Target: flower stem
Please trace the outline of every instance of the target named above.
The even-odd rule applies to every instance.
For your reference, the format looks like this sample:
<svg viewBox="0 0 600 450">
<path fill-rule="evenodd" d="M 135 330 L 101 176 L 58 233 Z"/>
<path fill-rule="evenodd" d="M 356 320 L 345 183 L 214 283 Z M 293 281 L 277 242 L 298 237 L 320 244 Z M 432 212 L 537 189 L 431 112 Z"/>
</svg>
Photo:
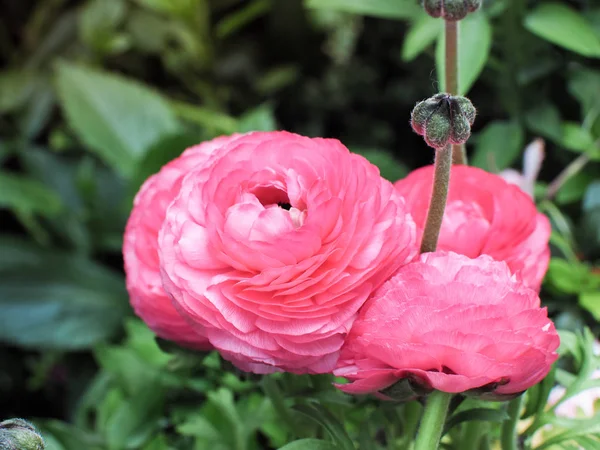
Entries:
<svg viewBox="0 0 600 450">
<path fill-rule="evenodd" d="M 436 150 L 434 176 L 431 201 L 430 202 L 420 250 L 421 253 L 436 251 L 437 244 L 442 223 L 448 194 L 453 151 L 450 145 L 444 148 Z"/>
<path fill-rule="evenodd" d="M 502 450 L 518 450 L 518 439 L 517 426 L 520 415 L 522 403 L 524 396 L 522 395 L 510 401 L 508 405 L 508 412 L 509 418 L 505 420 L 502 426 L 501 437 Z"/>
<path fill-rule="evenodd" d="M 458 21 L 445 21 L 445 89 L 450 95 L 458 95 Z M 453 146 L 453 162 L 456 164 L 466 164 L 466 154 L 464 144 Z"/>
<path fill-rule="evenodd" d="M 587 153 L 583 153 L 570 163 L 550 184 L 547 189 L 545 198 L 549 200 L 553 198 L 564 184 L 572 177 L 582 170 L 586 164 L 590 161 L 590 157 Z"/>
<path fill-rule="evenodd" d="M 442 433 L 448 408 L 452 395 L 441 391 L 433 391 L 429 396 L 426 403 L 418 434 L 415 443 L 414 450 L 433 450 L 437 449 Z"/>
</svg>

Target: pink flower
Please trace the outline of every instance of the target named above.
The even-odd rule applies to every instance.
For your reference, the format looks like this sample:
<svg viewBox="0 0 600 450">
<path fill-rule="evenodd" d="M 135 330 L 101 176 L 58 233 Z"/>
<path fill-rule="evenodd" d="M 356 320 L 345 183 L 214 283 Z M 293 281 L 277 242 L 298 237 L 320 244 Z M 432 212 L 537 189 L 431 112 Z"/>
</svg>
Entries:
<svg viewBox="0 0 600 450">
<path fill-rule="evenodd" d="M 351 153 L 338 140 L 312 139 L 284 132 L 249 134 L 226 144 L 208 164 L 196 167 L 184 178 L 179 194 L 169 208 L 159 236 L 159 252 L 164 286 L 188 320 L 206 331 L 211 343 L 226 357 L 245 370 L 263 373 L 280 369 L 298 373 L 325 373 L 333 369 L 345 336 L 350 329 L 359 309 L 375 289 L 416 254 L 415 227 L 402 199 L 390 183 L 381 178 L 377 169 L 362 157 Z"/>
<path fill-rule="evenodd" d="M 559 337 L 535 291 L 517 281 L 504 262 L 498 262 L 486 255 L 473 259 L 451 252 L 421 254 L 420 260 L 405 266 L 390 280 L 385 283 L 362 308 L 342 350 L 334 375 L 349 378 L 351 383 L 337 386 L 344 391 L 355 394 L 374 393 L 385 389 L 404 379 L 426 391 L 433 389 L 454 393 L 476 389 L 489 398 L 497 398 L 521 392 L 543 379 L 556 359 Z"/>
<path fill-rule="evenodd" d="M 437 250 L 454 251 L 473 258 L 483 254 L 488 255 L 499 261 L 505 261 L 514 273 L 519 272 L 525 283 L 538 291 L 549 264 L 550 252 L 548 243 L 551 232 L 549 220 L 543 214 L 538 213 L 532 200 L 516 186 L 510 184 L 497 175 L 491 174 L 475 167 L 463 166 L 453 166 L 450 183 L 449 196 Z M 414 171 L 394 185 L 404 197 L 421 234 L 425 223 L 433 179 L 433 166 L 427 166 Z"/>
<path fill-rule="evenodd" d="M 211 348 L 201 328 L 194 330 L 176 311 L 162 286 L 157 248 L 158 232 L 165 218 L 167 208 L 178 192 L 184 175 L 195 166 L 206 162 L 213 151 L 236 137 L 216 138 L 218 139 L 189 148 L 178 158 L 165 165 L 160 172 L 149 178 L 140 189 L 134 201 L 134 206 L 127 224 L 124 239 L 123 252 L 126 275 L 126 283 L 132 305 L 137 315 L 159 336 L 165 339 L 176 341 L 183 345 L 200 349 Z"/>
</svg>

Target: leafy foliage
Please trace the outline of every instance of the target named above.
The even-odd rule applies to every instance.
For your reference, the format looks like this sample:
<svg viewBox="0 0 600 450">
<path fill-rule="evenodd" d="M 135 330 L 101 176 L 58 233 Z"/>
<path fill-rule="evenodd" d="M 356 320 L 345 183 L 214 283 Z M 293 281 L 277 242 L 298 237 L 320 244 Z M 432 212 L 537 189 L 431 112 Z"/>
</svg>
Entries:
<svg viewBox="0 0 600 450">
<path fill-rule="evenodd" d="M 345 396 L 334 388 L 331 377 L 276 374 L 260 378 L 239 372 L 213 355 L 161 349 L 148 329 L 131 315 L 124 284 L 121 256 L 122 234 L 134 194 L 145 179 L 189 146 L 221 134 L 282 128 L 305 134 L 336 137 L 379 167 L 382 175 L 393 182 L 415 167 L 432 162 L 431 151 L 410 131 L 409 118 L 413 105 L 443 87 L 443 23 L 425 15 L 416 0 L 53 0 L 9 2 L 0 19 L 0 215 L 0 417 L 34 417 L 46 439 L 48 450 L 201 450 L 309 449 L 320 450 L 410 448 L 422 409 L 418 401 L 401 405 Z M 600 7 L 593 2 L 559 0 L 548 2 L 487 0 L 481 10 L 460 24 L 460 87 L 479 109 L 468 151 L 473 164 L 491 171 L 521 167 L 522 150 L 536 136 L 546 139 L 546 154 L 536 193 L 539 209 L 552 220 L 552 261 L 541 295 L 562 334 L 561 358 L 554 372 L 525 395 L 520 428 L 525 448 L 599 448 L 598 417 L 569 419 L 555 415 L 558 404 L 548 407 L 549 394 L 556 385 L 566 390 L 561 403 L 598 384 L 592 377 L 599 364 L 592 344 L 600 329 L 600 66 Z M 443 445 L 453 449 L 474 419 L 487 438 L 496 439 L 507 408 L 469 399 L 456 406 L 447 423 Z"/>
</svg>

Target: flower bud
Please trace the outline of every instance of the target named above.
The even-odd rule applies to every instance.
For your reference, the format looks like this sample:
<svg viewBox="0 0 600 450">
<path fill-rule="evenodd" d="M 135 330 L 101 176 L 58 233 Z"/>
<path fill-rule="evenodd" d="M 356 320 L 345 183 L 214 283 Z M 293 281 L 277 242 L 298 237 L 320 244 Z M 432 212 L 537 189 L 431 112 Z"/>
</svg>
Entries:
<svg viewBox="0 0 600 450">
<path fill-rule="evenodd" d="M 441 17 L 448 21 L 457 21 L 463 19 L 468 13 L 476 11 L 481 5 L 481 0 L 424 0 L 423 5 L 427 13 L 431 16 L 436 18 Z"/>
<path fill-rule="evenodd" d="M 449 144 L 462 144 L 467 141 L 471 133 L 471 127 L 476 115 L 476 111 L 472 104 L 467 98 L 441 93 L 417 104 L 411 113 L 411 122 L 413 130 L 424 137 L 428 145 L 436 149 L 444 148 Z"/>
<path fill-rule="evenodd" d="M 22 419 L 10 419 L 0 423 L 0 450 L 45 450 L 45 445 L 44 440 L 37 429 L 33 425 Z"/>
</svg>

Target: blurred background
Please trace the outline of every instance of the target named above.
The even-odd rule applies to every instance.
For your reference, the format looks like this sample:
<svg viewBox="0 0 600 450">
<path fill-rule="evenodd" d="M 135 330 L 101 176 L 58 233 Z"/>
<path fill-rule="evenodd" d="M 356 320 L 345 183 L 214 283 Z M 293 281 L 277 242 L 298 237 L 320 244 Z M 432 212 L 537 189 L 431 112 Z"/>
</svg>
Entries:
<svg viewBox="0 0 600 450">
<path fill-rule="evenodd" d="M 132 314 L 125 291 L 121 256 L 122 234 L 133 196 L 145 178 L 193 144 L 225 133 L 281 129 L 312 136 L 335 137 L 379 166 L 383 176 L 394 182 L 412 169 L 432 162 L 432 152 L 409 127 L 410 112 L 415 103 L 441 90 L 435 63 L 441 61 L 441 21 L 425 16 L 416 0 L 0 0 L 0 418 L 19 417 L 33 418 L 46 434 L 50 450 L 110 449 L 230 449 L 275 448 L 286 442 L 289 432 L 281 422 L 281 391 L 289 395 L 321 395 L 335 407 L 345 404 L 331 390 L 329 377 L 268 377 L 263 380 L 225 369 L 216 355 L 194 356 L 156 345 L 151 334 Z M 485 0 L 483 9 L 461 23 L 461 90 L 469 96 L 479 111 L 468 150 L 471 163 L 495 173 L 510 167 L 521 170 L 523 150 L 537 136 L 546 141 L 546 155 L 536 189 L 539 208 L 551 217 L 553 259 L 541 296 L 561 329 L 578 330 L 587 324 L 597 336 L 600 307 L 600 5 L 596 0 L 545 1 Z M 362 421 L 359 417 L 345 417 L 350 428 Z"/>
</svg>

